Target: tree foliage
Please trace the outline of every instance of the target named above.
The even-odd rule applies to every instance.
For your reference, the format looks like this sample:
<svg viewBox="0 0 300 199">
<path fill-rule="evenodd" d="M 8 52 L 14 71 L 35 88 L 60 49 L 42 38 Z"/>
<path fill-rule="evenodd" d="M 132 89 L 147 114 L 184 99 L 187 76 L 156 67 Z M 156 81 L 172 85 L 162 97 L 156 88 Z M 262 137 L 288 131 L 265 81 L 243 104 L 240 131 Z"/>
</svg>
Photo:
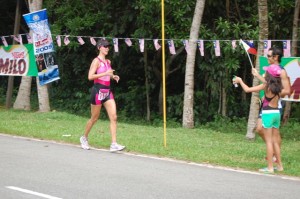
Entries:
<svg viewBox="0 0 300 199">
<path fill-rule="evenodd" d="M 154 49 L 152 39 L 161 38 L 161 15 L 160 0 L 141 0 L 129 1 L 117 0 L 113 1 L 103 0 L 65 0 L 61 1 L 55 0 L 44 0 L 44 5 L 47 9 L 54 41 L 57 35 L 70 35 L 71 43 L 67 46 L 56 47 L 56 56 L 58 60 L 61 80 L 51 84 L 50 99 L 52 108 L 71 112 L 82 115 L 89 115 L 89 89 L 93 83 L 87 80 L 88 69 L 93 58 L 97 55 L 96 48 L 90 44 L 89 37 L 84 37 L 85 45 L 79 45 L 75 36 L 84 36 L 105 37 L 109 39 L 115 38 L 145 38 L 145 48 L 147 48 L 148 58 L 147 62 L 151 108 L 153 120 L 159 118 L 159 94 L 161 86 L 161 52 Z M 194 109 L 196 124 L 213 120 L 221 114 L 222 106 L 220 100 L 226 100 L 227 105 L 226 115 L 230 117 L 247 117 L 250 100 L 250 95 L 243 94 L 231 85 L 231 79 L 233 75 L 243 76 L 248 84 L 252 83 L 251 68 L 247 57 L 239 46 L 234 50 L 231 46 L 231 39 L 253 39 L 257 44 L 258 36 L 258 15 L 257 2 L 250 2 L 245 0 L 227 1 L 231 3 L 226 8 L 226 1 L 206 0 L 205 9 L 198 39 L 205 39 L 205 57 L 201 56 L 198 50 L 196 55 Z M 116 72 L 121 78 L 120 83 L 112 85 L 114 90 L 120 119 L 126 120 L 145 118 L 146 103 L 145 74 L 144 66 L 145 62 L 143 55 L 139 50 L 137 39 L 132 39 L 133 46 L 128 48 L 123 39 L 119 39 L 119 53 L 117 53 L 111 48 L 109 57 Z M 183 46 L 182 39 L 188 39 L 195 5 L 195 1 L 165 0 L 165 11 L 166 17 L 165 22 L 166 38 L 173 39 L 177 50 Z M 170 66 L 167 82 L 167 117 L 177 121 L 182 120 L 184 81 L 186 53 L 183 49 L 182 53 L 178 53 Z M 269 12 L 269 39 L 291 39 L 294 1 L 290 0 L 276 0 L 268 2 Z M 221 40 L 221 57 L 215 57 L 211 40 Z M 172 58 L 166 45 L 167 62 Z M 222 89 L 226 91 L 226 99 L 222 96 Z M 0 81 L 5 81 L 1 76 Z"/>
</svg>

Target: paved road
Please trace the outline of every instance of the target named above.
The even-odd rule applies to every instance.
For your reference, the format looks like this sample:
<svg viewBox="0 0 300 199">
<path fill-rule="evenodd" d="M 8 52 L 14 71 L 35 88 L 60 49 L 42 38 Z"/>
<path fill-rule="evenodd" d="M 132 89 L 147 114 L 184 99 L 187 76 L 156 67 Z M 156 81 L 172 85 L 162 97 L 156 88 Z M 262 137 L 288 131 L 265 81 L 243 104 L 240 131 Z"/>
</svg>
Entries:
<svg viewBox="0 0 300 199">
<path fill-rule="evenodd" d="M 69 199 L 109 199 L 113 198 L 122 199 L 188 199 L 192 198 L 199 199 L 203 198 L 224 199 L 270 198 L 275 199 L 289 199 L 300 198 L 300 179 L 258 174 L 254 172 L 238 171 L 228 169 L 216 168 L 211 166 L 194 164 L 171 160 L 121 153 L 111 153 L 105 150 L 95 150 L 85 151 L 78 146 L 9 136 L 0 134 L 0 199 L 36 199 L 40 198 L 56 199 L 60 198 Z"/>
</svg>

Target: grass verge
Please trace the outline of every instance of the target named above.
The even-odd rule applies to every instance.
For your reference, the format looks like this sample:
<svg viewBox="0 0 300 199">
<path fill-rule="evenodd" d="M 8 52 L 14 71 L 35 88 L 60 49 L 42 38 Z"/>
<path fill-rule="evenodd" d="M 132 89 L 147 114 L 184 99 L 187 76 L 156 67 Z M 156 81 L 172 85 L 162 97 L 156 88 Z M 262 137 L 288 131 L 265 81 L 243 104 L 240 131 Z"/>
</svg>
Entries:
<svg viewBox="0 0 300 199">
<path fill-rule="evenodd" d="M 126 151 L 171 158 L 199 163 L 206 163 L 214 165 L 257 171 L 258 169 L 266 166 L 265 155 L 265 145 L 260 138 L 253 141 L 249 141 L 245 139 L 245 134 L 238 132 L 236 126 L 244 126 L 242 125 L 233 125 L 222 122 L 218 125 L 218 129 L 227 129 L 223 132 L 207 125 L 198 127 L 194 129 L 172 128 L 167 128 L 167 147 L 163 147 L 163 128 L 146 125 L 141 125 L 119 122 L 118 125 L 118 142 L 126 146 Z M 54 141 L 66 143 L 79 144 L 79 138 L 83 133 L 87 118 L 74 115 L 62 112 L 50 112 L 46 113 L 21 111 L 0 109 L 0 132 L 8 134 Z M 291 124 L 291 127 L 285 127 L 283 134 L 288 135 L 287 139 L 283 139 L 282 146 L 282 159 L 285 171 L 275 174 L 294 176 L 300 177 L 300 143 L 299 136 L 290 135 L 289 129 L 300 129 L 298 124 Z M 104 120 L 99 120 L 93 128 L 89 137 L 89 142 L 91 146 L 98 148 L 109 148 L 110 143 L 109 122 Z M 246 124 L 243 131 L 246 132 Z"/>
</svg>

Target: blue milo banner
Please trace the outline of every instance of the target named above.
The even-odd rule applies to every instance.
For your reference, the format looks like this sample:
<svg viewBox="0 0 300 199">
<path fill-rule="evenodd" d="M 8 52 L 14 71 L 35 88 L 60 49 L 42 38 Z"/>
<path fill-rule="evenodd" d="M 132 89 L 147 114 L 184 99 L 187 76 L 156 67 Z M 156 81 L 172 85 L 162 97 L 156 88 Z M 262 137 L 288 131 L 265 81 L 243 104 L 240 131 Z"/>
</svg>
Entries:
<svg viewBox="0 0 300 199">
<path fill-rule="evenodd" d="M 59 72 L 55 57 L 54 48 L 51 32 L 49 27 L 47 14 L 46 9 L 45 9 L 23 15 L 24 18 L 28 26 L 33 32 L 33 42 L 35 58 L 36 63 L 38 72 L 38 76 L 40 85 L 44 85 L 50 83 L 59 79 Z"/>
<path fill-rule="evenodd" d="M 28 26 L 32 31 L 33 32 L 33 36 L 34 54 L 37 55 L 43 53 L 47 53 L 52 52 L 54 51 L 54 47 L 52 39 L 51 32 L 49 27 L 47 14 L 46 9 L 26 14 L 23 15 L 24 18 Z"/>
</svg>

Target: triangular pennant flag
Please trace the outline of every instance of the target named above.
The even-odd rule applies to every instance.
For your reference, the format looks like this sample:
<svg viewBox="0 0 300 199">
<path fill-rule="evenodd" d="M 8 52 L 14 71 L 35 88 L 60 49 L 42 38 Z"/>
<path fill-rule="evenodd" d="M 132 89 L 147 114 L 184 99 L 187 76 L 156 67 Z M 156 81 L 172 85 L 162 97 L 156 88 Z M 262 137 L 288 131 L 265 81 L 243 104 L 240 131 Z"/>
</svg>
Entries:
<svg viewBox="0 0 300 199">
<path fill-rule="evenodd" d="M 204 41 L 202 40 L 198 40 L 198 46 L 201 56 L 204 56 Z"/>
<path fill-rule="evenodd" d="M 96 46 L 96 42 L 94 38 L 92 37 L 90 37 L 90 41 L 92 45 Z"/>
<path fill-rule="evenodd" d="M 264 40 L 264 56 L 267 57 L 269 49 L 271 46 L 271 40 Z"/>
<path fill-rule="evenodd" d="M 215 40 L 213 41 L 215 52 L 215 56 L 220 56 L 220 47 L 219 40 Z"/>
<path fill-rule="evenodd" d="M 161 46 L 158 42 L 158 39 L 154 39 L 153 42 L 154 40 L 154 45 L 156 50 L 158 50 L 162 47 Z"/>
<path fill-rule="evenodd" d="M 185 47 L 185 49 L 188 55 L 189 53 L 189 41 L 188 40 L 184 40 L 182 41 Z"/>
<path fill-rule="evenodd" d="M 11 35 L 11 36 L 16 42 L 20 43 L 20 41 L 19 37 L 15 36 L 16 35 Z"/>
<path fill-rule="evenodd" d="M 176 53 L 176 52 L 173 40 L 168 40 L 168 44 L 170 53 L 173 55 L 177 54 Z"/>
<path fill-rule="evenodd" d="M 140 52 L 144 52 L 144 39 L 139 39 L 139 42 Z"/>
<path fill-rule="evenodd" d="M 6 48 L 8 46 L 7 42 L 4 36 L 1 37 L 2 42 Z"/>
<path fill-rule="evenodd" d="M 291 40 L 287 40 L 283 41 L 283 47 L 284 57 L 290 57 L 291 56 L 290 41 Z"/>
<path fill-rule="evenodd" d="M 23 45 L 22 36 L 23 35 L 18 35 L 19 42 L 22 46 Z"/>
<path fill-rule="evenodd" d="M 61 44 L 61 39 L 60 35 L 58 35 L 57 34 L 56 39 L 57 44 L 60 48 Z"/>
<path fill-rule="evenodd" d="M 114 50 L 115 52 L 119 52 L 118 42 L 118 38 L 113 38 Z"/>
<path fill-rule="evenodd" d="M 31 43 L 29 44 L 33 43 L 32 38 L 30 35 L 31 34 L 26 34 L 27 39 L 28 43 Z"/>
<path fill-rule="evenodd" d="M 125 42 L 127 45 L 127 46 L 131 47 L 129 46 L 132 46 L 132 43 L 130 39 L 128 37 L 127 39 L 126 37 Z"/>
<path fill-rule="evenodd" d="M 232 40 L 231 45 L 232 45 L 232 49 L 235 49 L 236 47 L 236 40 Z"/>
<path fill-rule="evenodd" d="M 85 44 L 84 40 L 79 36 L 77 36 L 77 39 L 80 44 L 81 45 Z"/>
<path fill-rule="evenodd" d="M 69 35 L 68 35 L 66 36 L 65 36 L 64 40 L 64 44 L 67 45 L 70 43 L 69 38 L 68 39 Z"/>
</svg>

